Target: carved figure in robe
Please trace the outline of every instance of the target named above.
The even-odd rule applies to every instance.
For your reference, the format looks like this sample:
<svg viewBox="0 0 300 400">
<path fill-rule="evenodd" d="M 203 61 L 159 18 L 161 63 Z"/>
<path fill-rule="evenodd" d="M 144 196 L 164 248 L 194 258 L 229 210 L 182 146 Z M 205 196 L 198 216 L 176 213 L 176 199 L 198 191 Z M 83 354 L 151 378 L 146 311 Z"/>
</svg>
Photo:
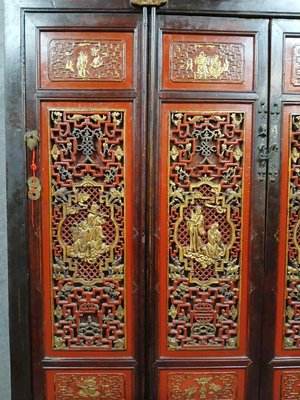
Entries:
<svg viewBox="0 0 300 400">
<path fill-rule="evenodd" d="M 203 247 L 203 243 L 201 237 L 201 236 L 205 234 L 205 230 L 204 225 L 205 222 L 201 206 L 196 206 L 195 210 L 192 211 L 190 219 L 187 220 L 187 226 L 189 234 L 190 240 L 189 250 L 193 252 L 200 252 L 202 245 Z"/>
</svg>

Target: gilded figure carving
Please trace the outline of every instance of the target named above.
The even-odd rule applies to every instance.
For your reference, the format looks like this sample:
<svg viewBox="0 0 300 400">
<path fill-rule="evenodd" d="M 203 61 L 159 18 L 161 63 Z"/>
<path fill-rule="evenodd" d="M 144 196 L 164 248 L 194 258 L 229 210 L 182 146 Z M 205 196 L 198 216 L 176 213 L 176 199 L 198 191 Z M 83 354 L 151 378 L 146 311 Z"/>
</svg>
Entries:
<svg viewBox="0 0 300 400">
<path fill-rule="evenodd" d="M 244 47 L 242 44 L 228 43 L 216 43 L 194 42 L 184 41 L 186 42 L 175 41 L 171 43 L 170 52 L 170 58 L 171 80 L 175 82 L 193 82 L 202 81 L 209 82 L 220 81 L 226 83 L 240 83 L 244 81 Z"/>
<path fill-rule="evenodd" d="M 126 49 L 126 45 L 124 41 L 111 39 L 103 39 L 98 41 L 92 40 L 75 40 L 57 39 L 51 41 L 49 45 L 49 78 L 53 81 L 85 81 L 89 80 L 102 81 L 115 81 L 120 82 L 124 80 L 126 75 L 125 67 Z"/>
<path fill-rule="evenodd" d="M 169 139 L 169 180 L 170 184 L 169 195 L 169 299 L 168 348 L 172 350 L 200 349 L 212 347 L 236 348 L 238 344 L 239 318 L 239 297 L 241 260 L 240 256 L 243 183 L 243 167 L 244 113 L 224 112 L 215 113 L 201 112 L 172 112 L 170 116 Z M 220 301 L 224 306 L 219 308 Z"/>
</svg>

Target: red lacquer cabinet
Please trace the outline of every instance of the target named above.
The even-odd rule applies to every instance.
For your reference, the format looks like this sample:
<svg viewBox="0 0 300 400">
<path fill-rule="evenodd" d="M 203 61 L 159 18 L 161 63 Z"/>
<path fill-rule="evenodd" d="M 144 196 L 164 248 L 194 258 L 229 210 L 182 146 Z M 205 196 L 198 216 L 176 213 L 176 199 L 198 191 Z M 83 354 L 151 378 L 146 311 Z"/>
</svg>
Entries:
<svg viewBox="0 0 300 400">
<path fill-rule="evenodd" d="M 25 134 L 8 137 L 8 162 L 24 190 L 16 192 L 9 182 L 10 207 L 15 207 L 14 221 L 9 228 L 10 239 L 19 233 L 20 242 L 11 245 L 11 329 L 13 400 L 79 400 L 83 399 L 120 400 L 300 400 L 300 119 L 300 21 L 283 19 L 290 12 L 275 1 L 273 5 L 246 5 L 245 1 L 215 5 L 211 2 L 143 1 L 90 2 L 60 0 L 47 4 L 27 2 L 10 10 L 11 22 L 21 14 L 22 49 L 20 63 L 10 63 L 18 48 L 14 35 L 10 34 L 8 106 L 23 110 L 18 117 Z M 12 118 L 8 122 L 8 134 L 19 121 Z M 14 86 L 18 76 L 25 85 L 18 89 Z M 20 272 L 28 274 L 28 282 Z"/>
</svg>

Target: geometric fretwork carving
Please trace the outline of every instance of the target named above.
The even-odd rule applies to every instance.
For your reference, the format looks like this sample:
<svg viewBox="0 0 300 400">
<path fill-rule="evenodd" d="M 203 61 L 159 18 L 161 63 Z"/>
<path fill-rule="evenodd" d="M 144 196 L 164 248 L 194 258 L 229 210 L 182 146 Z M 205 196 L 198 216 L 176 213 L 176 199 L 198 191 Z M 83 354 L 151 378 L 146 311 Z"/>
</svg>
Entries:
<svg viewBox="0 0 300 400">
<path fill-rule="evenodd" d="M 204 372 L 190 373 L 192 372 L 184 373 L 179 372 L 177 373 L 168 373 L 168 399 L 171 400 L 187 400 L 185 399 L 194 400 L 198 399 L 213 400 L 221 399 L 224 400 L 237 400 L 238 376 L 234 373 L 210 373 Z"/>
<path fill-rule="evenodd" d="M 49 111 L 50 135 L 50 165 L 52 201 L 52 221 L 51 225 L 52 255 L 53 337 L 53 348 L 61 350 L 81 349 L 88 350 L 122 350 L 126 348 L 125 329 L 125 312 L 124 295 L 125 273 L 124 167 L 124 124 L 125 112 L 120 110 L 102 111 L 85 111 L 56 109 Z"/>
<path fill-rule="evenodd" d="M 245 62 L 244 51 L 244 47 L 242 44 L 228 43 L 207 43 L 182 41 L 174 41 L 171 45 L 170 52 L 171 62 L 170 66 L 171 70 L 171 80 L 174 82 L 207 82 L 240 83 L 244 82 L 244 66 Z"/>
<path fill-rule="evenodd" d="M 290 187 L 289 192 L 288 218 L 287 239 L 287 259 L 286 282 L 286 295 L 285 316 L 284 339 L 284 348 L 289 349 L 300 348 L 300 220 L 299 216 L 300 206 L 300 184 L 299 180 L 300 162 L 300 115 L 291 115 L 290 124 L 290 176 L 289 183 Z"/>
<path fill-rule="evenodd" d="M 243 173 L 244 113 L 224 112 L 213 113 L 205 112 L 171 112 L 170 117 L 169 144 L 169 177 L 170 181 L 169 198 L 169 300 L 168 345 L 169 349 L 178 350 L 212 348 L 236 348 L 238 344 L 239 311 L 241 260 L 242 185 L 243 181 Z"/>
<path fill-rule="evenodd" d="M 69 374 L 55 374 L 55 399 L 60 400 L 80 400 L 82 399 L 121 400 L 125 399 L 125 380 L 123 374 L 84 374 L 76 373 L 72 374 L 68 373 Z"/>
</svg>

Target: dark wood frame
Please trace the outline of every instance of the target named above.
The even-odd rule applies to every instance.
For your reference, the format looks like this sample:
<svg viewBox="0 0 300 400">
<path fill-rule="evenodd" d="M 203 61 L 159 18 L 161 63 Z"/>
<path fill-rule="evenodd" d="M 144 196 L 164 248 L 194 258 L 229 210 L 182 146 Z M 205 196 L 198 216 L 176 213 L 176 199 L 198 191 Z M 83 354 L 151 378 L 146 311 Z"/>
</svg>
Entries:
<svg viewBox="0 0 300 400">
<path fill-rule="evenodd" d="M 129 0 L 115 0 L 111 2 L 104 0 L 92 0 L 88 3 L 84 0 L 5 0 L 6 14 L 6 122 L 7 162 L 8 180 L 7 184 L 8 218 L 9 305 L 10 309 L 11 372 L 12 380 L 12 400 L 31 400 L 31 346 L 29 316 L 30 312 L 29 295 L 29 276 L 27 226 L 27 216 L 25 151 L 23 134 L 29 126 L 25 124 L 24 113 L 24 70 L 23 66 L 24 24 L 25 14 L 43 12 L 48 14 L 59 12 L 124 12 L 134 14 L 141 11 L 129 5 Z M 300 3 L 296 0 L 283 1 L 279 0 L 271 0 L 250 2 L 246 0 L 211 1 L 203 0 L 190 0 L 184 3 L 180 0 L 169 0 L 169 4 L 159 9 L 158 14 L 187 14 L 200 15 L 269 18 L 300 18 Z M 152 7 L 151 14 L 152 35 L 149 39 L 151 49 L 148 62 L 151 67 L 149 86 L 149 107 L 145 114 L 155 111 L 155 57 L 154 53 L 156 37 L 154 27 L 156 10 Z M 148 240 L 147 259 L 155 255 L 155 241 L 156 233 L 152 223 L 155 219 L 155 213 L 147 212 L 148 230 L 142 223 L 138 234 L 141 245 Z M 155 169 L 148 176 L 147 189 L 143 195 L 151 198 L 148 211 L 155 205 L 151 189 L 155 179 Z M 149 321 L 155 314 L 155 304 L 148 307 L 145 319 L 148 321 L 148 341 L 152 336 L 153 328 Z M 149 274 L 146 297 L 155 296 L 155 276 Z M 155 132 L 155 125 L 152 119 L 147 126 L 144 120 L 142 130 L 148 132 L 148 144 Z M 272 314 L 268 315 L 265 320 L 265 335 L 273 327 L 274 320 Z M 154 165 L 156 145 L 151 148 L 147 145 L 149 165 Z M 259 231 L 261 242 L 257 239 L 253 249 L 255 253 L 261 251 L 263 244 L 263 231 Z M 267 228 L 270 238 L 276 232 L 275 221 Z M 268 284 L 270 289 L 274 280 L 274 271 L 266 272 L 270 279 Z M 260 210 L 264 207 L 263 200 L 258 192 L 256 192 L 257 200 Z M 252 338 L 253 348 L 256 354 L 260 353 L 259 344 Z M 153 359 L 153 347 L 155 343 L 151 341 L 148 360 Z M 277 187 L 270 185 L 269 198 L 271 199 Z M 253 308 L 259 307 L 260 299 L 253 298 Z M 276 214 L 271 205 L 268 217 L 273 218 Z M 272 354 L 268 350 L 265 361 L 270 361 Z M 147 172 L 141 169 L 141 181 Z M 144 55 L 143 62 L 145 67 L 148 57 Z M 143 96 L 148 88 L 143 84 Z M 253 222 L 255 225 L 257 216 L 253 215 Z M 261 271 L 255 278 L 259 282 Z M 290 101 L 294 101 L 295 96 L 290 95 Z M 144 19 L 148 12 L 144 9 Z M 268 303 L 272 303 L 272 298 L 268 298 Z M 270 249 L 274 248 L 272 243 Z"/>
</svg>

